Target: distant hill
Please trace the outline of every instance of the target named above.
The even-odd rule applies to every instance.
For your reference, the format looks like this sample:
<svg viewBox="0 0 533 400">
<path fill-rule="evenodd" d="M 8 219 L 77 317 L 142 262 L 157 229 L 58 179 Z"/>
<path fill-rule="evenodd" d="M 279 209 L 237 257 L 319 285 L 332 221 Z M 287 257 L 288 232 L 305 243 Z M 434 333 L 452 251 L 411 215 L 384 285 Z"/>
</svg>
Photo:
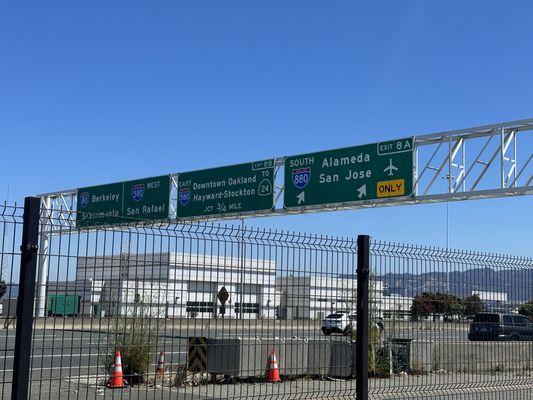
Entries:
<svg viewBox="0 0 533 400">
<path fill-rule="evenodd" d="M 500 271 L 489 268 L 481 268 L 477 269 L 471 269 L 461 272 L 454 271 L 449 273 L 450 291 L 455 296 L 464 297 L 471 295 L 473 291 L 489 291 L 506 293 L 510 301 L 522 302 L 533 299 L 533 269 L 511 270 L 504 270 Z M 443 272 L 433 272 L 417 274 L 399 274 L 391 273 L 382 275 L 378 278 L 386 283 L 391 294 L 399 294 L 407 296 L 414 296 L 426 292 L 434 292 L 448 293 L 448 282 L 447 274 Z"/>
</svg>

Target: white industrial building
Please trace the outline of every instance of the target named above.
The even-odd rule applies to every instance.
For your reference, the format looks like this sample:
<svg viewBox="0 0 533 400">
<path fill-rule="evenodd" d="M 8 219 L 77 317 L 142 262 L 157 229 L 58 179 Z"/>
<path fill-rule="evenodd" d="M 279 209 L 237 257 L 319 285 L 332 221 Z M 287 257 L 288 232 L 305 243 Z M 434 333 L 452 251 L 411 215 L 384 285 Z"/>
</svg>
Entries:
<svg viewBox="0 0 533 400">
<path fill-rule="evenodd" d="M 357 284 L 355 277 L 337 277 L 317 275 L 298 277 L 293 276 L 276 278 L 276 289 L 280 294 L 280 319 L 322 319 L 328 314 L 337 311 L 356 312 Z M 385 284 L 378 280 L 371 280 L 369 287 L 370 303 L 370 310 L 374 317 L 387 319 L 396 318 L 404 319 L 409 318 L 412 301 L 412 297 L 407 297 L 396 295 L 387 295 Z"/>
<path fill-rule="evenodd" d="M 270 260 L 168 252 L 145 254 L 123 254 L 115 256 L 85 257 L 78 258 L 75 287 L 77 294 L 82 296 L 82 312 L 86 314 L 97 311 L 99 315 L 147 316 L 163 318 L 183 317 L 192 318 L 221 318 L 221 303 L 216 297 L 223 286 L 229 294 L 223 317 L 250 319 L 264 318 L 297 319 L 321 319 L 331 312 L 343 310 L 356 313 L 356 279 L 352 277 L 338 277 L 322 274 L 299 276 L 276 276 L 276 263 Z M 412 298 L 386 294 L 386 287 L 382 281 L 374 280 L 370 283 L 371 310 L 377 318 L 403 318 L 409 315 Z"/>
<path fill-rule="evenodd" d="M 210 318 L 221 317 L 220 302 L 216 296 L 223 286 L 229 294 L 224 313 L 225 317 L 240 317 L 244 319 L 267 318 L 275 318 L 275 265 L 272 261 L 261 259 L 237 258 L 169 252 L 148 254 L 124 254 L 112 257 L 96 257 L 78 258 L 76 281 L 97 282 L 98 290 L 90 295 L 101 305 L 102 311 L 107 315 L 117 313 L 121 315 L 142 315 L 158 317 L 179 317 Z M 242 315 L 238 315 L 243 302 Z"/>
<path fill-rule="evenodd" d="M 354 311 L 356 307 L 356 280 L 353 278 L 340 278 L 328 276 L 312 275 L 314 276 L 298 276 L 278 277 L 276 286 L 281 295 L 279 315 L 281 319 L 322 319 L 328 314 L 339 310 Z"/>
<path fill-rule="evenodd" d="M 380 316 L 384 319 L 400 319 L 407 320 L 411 319 L 411 308 L 413 301 L 413 297 L 403 296 L 396 294 L 381 295 L 376 301 L 378 303 L 377 307 L 380 311 Z"/>
<path fill-rule="evenodd" d="M 477 295 L 482 301 L 487 311 L 508 313 L 506 312 L 513 312 L 516 307 L 516 304 L 508 299 L 508 294 L 504 292 L 482 291 L 475 291 L 471 291 L 472 295 Z"/>
</svg>

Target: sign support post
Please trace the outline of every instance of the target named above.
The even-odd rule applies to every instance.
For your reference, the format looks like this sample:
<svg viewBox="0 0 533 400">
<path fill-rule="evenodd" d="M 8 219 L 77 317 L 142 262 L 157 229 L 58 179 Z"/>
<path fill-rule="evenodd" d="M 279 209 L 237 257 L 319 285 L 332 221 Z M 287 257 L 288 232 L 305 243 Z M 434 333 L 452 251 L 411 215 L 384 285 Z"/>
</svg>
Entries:
<svg viewBox="0 0 533 400">
<path fill-rule="evenodd" d="M 241 223 L 239 239 L 239 257 L 240 277 L 239 312 L 240 319 L 244 320 L 244 305 L 243 307 L 244 299 L 244 228 L 245 220 L 241 218 Z"/>
<path fill-rule="evenodd" d="M 34 197 L 26 197 L 24 208 L 19 285 L 19 294 L 17 300 L 17 307 L 16 311 L 17 317 L 14 355 L 13 378 L 11 400 L 18 400 L 27 399 L 30 374 L 30 367 L 32 344 L 31 346 L 34 305 L 35 286 L 37 262 L 39 227 L 40 209 L 40 198 Z"/>
<path fill-rule="evenodd" d="M 357 239 L 357 303 L 356 336 L 356 400 L 368 400 L 368 368 L 369 326 L 369 277 L 370 267 L 369 263 L 370 243 L 370 237 L 367 235 L 359 235 Z"/>
</svg>

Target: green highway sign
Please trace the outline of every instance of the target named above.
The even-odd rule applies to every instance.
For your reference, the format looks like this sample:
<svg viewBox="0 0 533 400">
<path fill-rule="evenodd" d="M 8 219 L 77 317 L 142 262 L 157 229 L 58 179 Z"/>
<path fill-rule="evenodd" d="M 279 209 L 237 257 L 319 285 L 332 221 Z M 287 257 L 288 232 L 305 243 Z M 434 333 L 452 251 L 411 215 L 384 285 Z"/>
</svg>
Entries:
<svg viewBox="0 0 533 400">
<path fill-rule="evenodd" d="M 76 222 L 78 227 L 87 227 L 112 224 L 120 224 L 142 220 L 159 220 L 168 218 L 169 214 L 170 182 L 170 175 L 161 176 L 96 186 L 79 188 L 77 192 L 77 207 Z"/>
<path fill-rule="evenodd" d="M 106 224 L 116 224 L 122 222 L 123 182 L 90 187 L 79 188 L 77 192 L 77 205 L 76 222 L 78 227 L 92 226 Z"/>
<path fill-rule="evenodd" d="M 123 213 L 125 217 L 130 218 L 146 220 L 158 220 L 168 218 L 169 214 L 170 188 L 170 175 L 158 176 L 160 177 L 142 179 L 124 182 L 124 196 Z"/>
<path fill-rule="evenodd" d="M 209 216 L 271 210 L 273 206 L 274 192 L 274 159 L 183 173 L 178 174 L 178 193 L 177 218 L 183 218 Z"/>
<path fill-rule="evenodd" d="M 319 205 L 329 205 L 412 195 L 413 187 L 413 138 L 406 138 L 397 140 L 286 157 L 285 162 L 285 175 L 284 204 L 285 208 L 302 208 Z"/>
</svg>

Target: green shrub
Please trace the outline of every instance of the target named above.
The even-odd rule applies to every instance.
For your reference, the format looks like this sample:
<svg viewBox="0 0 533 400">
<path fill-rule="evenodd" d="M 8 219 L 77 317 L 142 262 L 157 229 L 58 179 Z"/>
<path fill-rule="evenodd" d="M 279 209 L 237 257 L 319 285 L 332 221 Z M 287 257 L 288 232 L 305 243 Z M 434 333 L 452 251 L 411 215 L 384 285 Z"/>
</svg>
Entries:
<svg viewBox="0 0 533 400">
<path fill-rule="evenodd" d="M 107 350 L 101 357 L 101 361 L 106 372 L 110 375 L 114 368 L 114 358 L 116 349 L 120 351 L 124 376 L 129 384 L 141 383 L 145 381 L 150 371 L 150 367 L 155 358 L 156 353 L 157 333 L 156 325 L 148 319 L 138 318 L 117 320 L 110 334 Z"/>
<path fill-rule="evenodd" d="M 520 314 L 525 316 L 533 320 L 533 300 L 530 300 L 530 301 L 526 303 L 521 305 L 518 311 Z"/>
<path fill-rule="evenodd" d="M 375 323 L 370 323 L 369 329 L 368 350 L 368 355 L 369 373 L 377 377 L 377 368 L 378 370 L 376 352 L 381 346 L 381 332 L 378 325 Z M 356 330 L 352 328 L 351 335 L 352 340 L 356 341 Z"/>
<path fill-rule="evenodd" d="M 381 378 L 390 378 L 390 350 L 388 345 L 385 345 L 380 347 L 375 352 L 374 364 L 375 362 L 374 376 Z"/>
<path fill-rule="evenodd" d="M 179 364 L 175 366 L 173 379 L 171 383 L 172 386 L 179 387 L 185 386 L 187 382 L 188 374 L 187 364 L 185 363 L 183 364 Z"/>
</svg>

